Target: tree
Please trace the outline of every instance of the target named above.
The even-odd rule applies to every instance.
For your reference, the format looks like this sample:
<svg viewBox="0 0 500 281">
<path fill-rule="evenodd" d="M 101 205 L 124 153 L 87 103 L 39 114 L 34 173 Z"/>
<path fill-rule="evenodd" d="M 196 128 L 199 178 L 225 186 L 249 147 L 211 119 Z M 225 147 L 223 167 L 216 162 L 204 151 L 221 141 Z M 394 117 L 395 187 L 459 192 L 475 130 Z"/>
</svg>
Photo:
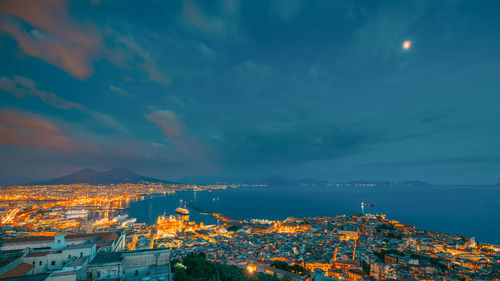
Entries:
<svg viewBox="0 0 500 281">
<path fill-rule="evenodd" d="M 366 275 L 370 275 L 370 264 L 369 264 L 365 261 L 363 260 L 361 263 L 363 271 Z"/>
<path fill-rule="evenodd" d="M 248 274 L 243 270 L 235 266 L 225 265 L 218 263 L 213 263 L 206 260 L 206 255 L 203 253 L 196 253 L 198 254 L 191 253 L 184 257 L 182 263 L 177 260 L 172 260 L 172 270 L 174 274 L 174 281 L 193 281 L 208 280 L 231 281 L 279 281 L 279 279 L 275 277 L 261 273 Z"/>
<path fill-rule="evenodd" d="M 234 232 L 239 230 L 241 228 L 235 225 L 233 225 L 226 230 L 231 231 L 233 231 Z"/>
</svg>

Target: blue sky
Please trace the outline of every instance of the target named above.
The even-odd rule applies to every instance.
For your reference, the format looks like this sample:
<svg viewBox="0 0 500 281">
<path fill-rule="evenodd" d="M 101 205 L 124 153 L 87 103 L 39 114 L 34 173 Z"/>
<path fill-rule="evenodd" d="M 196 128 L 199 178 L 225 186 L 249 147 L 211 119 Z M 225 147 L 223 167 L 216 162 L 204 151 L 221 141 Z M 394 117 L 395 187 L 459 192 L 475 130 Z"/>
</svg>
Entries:
<svg viewBox="0 0 500 281">
<path fill-rule="evenodd" d="M 418 179 L 436 183 L 495 183 L 500 181 L 500 78 L 500 1 L 306 1 L 296 0 L 254 1 L 223 0 L 215 1 L 121 1 L 4 0 L 0 5 L 0 183 L 9 183 L 44 179 L 85 168 L 107 169 L 119 166 L 133 169 L 143 174 L 166 179 L 203 182 L 279 175 L 290 178 L 315 178 L 336 181 L 353 180 Z M 406 39 L 412 42 L 411 48 L 405 51 L 401 46 Z"/>
</svg>

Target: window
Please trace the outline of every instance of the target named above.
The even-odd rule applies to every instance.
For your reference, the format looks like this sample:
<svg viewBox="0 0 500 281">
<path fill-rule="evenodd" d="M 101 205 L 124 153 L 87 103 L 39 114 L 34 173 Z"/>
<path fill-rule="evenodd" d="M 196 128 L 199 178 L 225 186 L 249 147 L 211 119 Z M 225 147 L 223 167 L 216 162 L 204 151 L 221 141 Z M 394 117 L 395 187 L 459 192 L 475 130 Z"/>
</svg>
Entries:
<svg viewBox="0 0 500 281">
<path fill-rule="evenodd" d="M 58 240 L 58 244 L 61 244 L 61 240 Z"/>
<path fill-rule="evenodd" d="M 39 265 L 41 266 L 42 265 L 42 261 L 39 261 Z"/>
<path fill-rule="evenodd" d="M 80 252 L 80 257 L 83 257 L 83 252 Z"/>
<path fill-rule="evenodd" d="M 56 263 L 55 261 L 52 261 L 51 264 L 52 265 L 54 266 Z"/>
<path fill-rule="evenodd" d="M 68 259 L 72 258 L 71 257 L 71 255 L 68 255 Z"/>
<path fill-rule="evenodd" d="M 35 261 L 34 260 L 32 264 L 35 265 Z"/>
<path fill-rule="evenodd" d="M 138 270 L 135 270 L 135 274 L 133 275 L 138 276 Z"/>
<path fill-rule="evenodd" d="M 97 277 L 99 278 L 101 276 L 101 272 L 99 271 L 97 271 Z"/>
</svg>

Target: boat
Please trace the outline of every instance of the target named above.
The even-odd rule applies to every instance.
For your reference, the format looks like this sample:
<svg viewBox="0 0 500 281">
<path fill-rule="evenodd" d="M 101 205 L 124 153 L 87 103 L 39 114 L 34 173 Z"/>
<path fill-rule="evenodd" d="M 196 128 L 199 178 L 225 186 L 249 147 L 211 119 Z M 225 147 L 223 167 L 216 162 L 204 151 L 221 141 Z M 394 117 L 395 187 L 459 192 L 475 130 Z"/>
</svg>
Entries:
<svg viewBox="0 0 500 281">
<path fill-rule="evenodd" d="M 176 211 L 175 209 L 176 214 L 183 215 L 189 215 L 189 210 L 185 209 L 187 208 L 178 207 L 177 209 L 176 207 Z"/>
<path fill-rule="evenodd" d="M 136 218 L 133 218 L 122 222 L 121 225 L 122 227 L 126 227 L 126 226 L 134 224 L 136 222 Z"/>
<path fill-rule="evenodd" d="M 113 218 L 112 221 L 115 222 L 125 221 L 128 217 L 128 214 L 123 214 L 125 215 L 120 215 Z"/>
<path fill-rule="evenodd" d="M 361 207 L 372 207 L 376 205 L 372 203 L 367 203 L 361 202 Z"/>
</svg>

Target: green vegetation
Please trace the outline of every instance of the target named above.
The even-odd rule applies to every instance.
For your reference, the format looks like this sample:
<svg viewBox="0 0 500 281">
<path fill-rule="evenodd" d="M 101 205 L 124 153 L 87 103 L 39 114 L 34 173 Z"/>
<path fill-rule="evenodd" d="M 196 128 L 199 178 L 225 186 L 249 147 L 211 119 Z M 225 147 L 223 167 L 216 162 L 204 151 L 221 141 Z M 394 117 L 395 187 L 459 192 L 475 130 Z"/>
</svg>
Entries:
<svg viewBox="0 0 500 281">
<path fill-rule="evenodd" d="M 392 225 L 387 224 L 383 223 L 384 224 L 380 224 L 376 226 L 377 233 L 378 232 L 379 232 L 383 230 L 395 230 L 394 226 Z"/>
<path fill-rule="evenodd" d="M 363 272 L 367 275 L 370 275 L 370 264 L 369 264 L 365 261 L 363 259 L 361 263 Z"/>
<path fill-rule="evenodd" d="M 386 237 L 400 240 L 402 239 L 402 235 L 400 234 L 396 234 L 392 232 L 389 232 L 386 236 Z"/>
<path fill-rule="evenodd" d="M 275 261 L 270 265 L 273 267 L 287 271 L 295 273 L 301 275 L 305 275 L 306 273 L 306 269 L 303 267 L 297 264 L 295 264 L 291 266 L 287 263 L 283 261 Z"/>
<path fill-rule="evenodd" d="M 247 273 L 242 269 L 235 266 L 225 265 L 217 263 L 208 262 L 204 253 L 198 253 L 196 254 L 192 253 L 184 257 L 182 262 L 175 260 L 172 261 L 172 270 L 174 274 L 174 281 L 209 281 L 207 280 L 214 281 L 279 281 L 279 279 L 273 276 L 267 275 L 260 273 L 252 273 L 254 274 Z"/>
<path fill-rule="evenodd" d="M 226 229 L 229 231 L 233 231 L 234 232 L 238 231 L 241 227 L 234 225 Z"/>
</svg>

